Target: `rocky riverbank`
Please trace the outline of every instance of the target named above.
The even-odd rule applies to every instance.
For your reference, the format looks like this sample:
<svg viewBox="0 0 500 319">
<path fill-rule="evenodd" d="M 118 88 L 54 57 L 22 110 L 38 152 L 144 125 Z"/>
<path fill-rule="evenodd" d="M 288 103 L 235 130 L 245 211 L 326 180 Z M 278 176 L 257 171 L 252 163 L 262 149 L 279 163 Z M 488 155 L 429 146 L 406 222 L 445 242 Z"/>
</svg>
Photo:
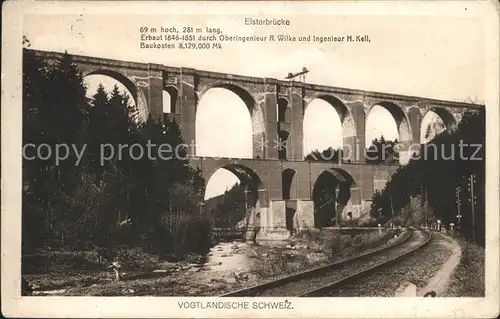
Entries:
<svg viewBox="0 0 500 319">
<path fill-rule="evenodd" d="M 348 234 L 341 235 L 336 233 L 327 234 L 315 232 L 299 234 L 283 242 L 270 242 L 257 245 L 241 242 L 220 243 L 212 248 L 206 256 L 194 255 L 183 256 L 183 260 L 175 261 L 162 261 L 156 256 L 135 251 L 133 263 L 125 263 L 117 270 L 120 274 L 120 280 L 115 280 L 115 274 L 111 269 L 106 267 L 96 270 L 79 271 L 76 267 L 64 270 L 59 267 L 53 267 L 54 271 L 38 274 L 27 274 L 22 277 L 34 288 L 32 295 L 111 296 L 124 295 L 147 296 L 210 296 L 222 294 L 233 290 L 258 284 L 264 281 L 275 279 L 352 256 L 358 253 L 379 247 L 394 238 L 393 232 L 370 232 L 354 237 Z"/>
</svg>

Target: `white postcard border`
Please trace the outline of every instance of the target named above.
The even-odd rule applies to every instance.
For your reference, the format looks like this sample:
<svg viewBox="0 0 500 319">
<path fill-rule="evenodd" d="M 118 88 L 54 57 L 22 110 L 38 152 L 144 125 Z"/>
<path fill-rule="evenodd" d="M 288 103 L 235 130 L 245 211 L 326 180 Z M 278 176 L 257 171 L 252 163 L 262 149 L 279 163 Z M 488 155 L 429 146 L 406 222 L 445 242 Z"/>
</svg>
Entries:
<svg viewBox="0 0 500 319">
<path fill-rule="evenodd" d="M 285 3 L 279 2 L 268 3 L 254 2 L 225 3 L 219 2 L 208 3 L 176 2 L 162 3 L 124 2 L 120 3 L 74 2 L 69 3 L 9 1 L 3 4 L 2 71 L 2 258 L 2 311 L 4 316 L 31 317 L 173 317 L 265 318 L 269 317 L 292 318 L 343 318 L 347 317 L 366 318 L 414 318 L 490 317 L 498 315 L 499 307 L 499 111 L 499 16 L 499 6 L 495 1 L 481 2 L 379 2 L 375 3 L 317 2 L 312 3 L 292 2 Z M 30 13 L 93 14 L 115 13 L 120 14 L 158 14 L 160 6 L 166 12 L 175 12 L 179 14 L 242 13 L 260 13 L 284 15 L 293 12 L 314 14 L 397 15 L 443 15 L 452 16 L 473 15 L 485 18 L 486 50 L 486 80 L 485 84 L 487 112 L 486 209 L 486 298 L 263 298 L 230 298 L 239 301 L 271 300 L 292 302 L 294 310 L 240 310 L 180 309 L 177 303 L 181 301 L 214 300 L 218 298 L 168 297 L 20 297 L 21 149 L 22 52 L 21 39 L 23 27 L 23 15 Z"/>
</svg>

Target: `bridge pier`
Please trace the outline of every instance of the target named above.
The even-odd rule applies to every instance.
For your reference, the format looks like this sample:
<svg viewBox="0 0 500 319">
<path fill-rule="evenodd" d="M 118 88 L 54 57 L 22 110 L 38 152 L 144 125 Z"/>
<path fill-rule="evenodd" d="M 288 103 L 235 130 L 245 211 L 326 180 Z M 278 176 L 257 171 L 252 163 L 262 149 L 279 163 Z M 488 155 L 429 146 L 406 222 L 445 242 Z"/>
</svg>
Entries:
<svg viewBox="0 0 500 319">
<path fill-rule="evenodd" d="M 290 236 L 290 232 L 286 229 L 285 218 L 285 207 L 283 201 L 271 201 L 269 207 L 263 207 L 253 208 L 249 221 L 247 229 L 246 238 L 247 241 L 253 241 L 254 236 L 256 235 L 256 241 L 277 240 L 282 240 L 287 238 Z"/>
<path fill-rule="evenodd" d="M 297 200 L 297 211 L 295 215 L 294 222 L 294 227 L 298 231 L 306 230 L 314 227 L 314 204 L 312 200 Z"/>
<path fill-rule="evenodd" d="M 247 241 L 253 241 L 256 232 L 256 241 L 282 240 L 290 237 L 292 233 L 310 230 L 315 228 L 314 204 L 313 200 L 272 200 L 269 207 L 249 208 L 248 223 L 246 238 Z M 341 214 L 341 220 L 347 220 L 349 211 L 353 219 L 359 218 L 365 210 L 369 208 L 370 202 L 366 201 L 357 204 L 353 204 L 350 200 L 343 208 Z"/>
<path fill-rule="evenodd" d="M 247 236 L 247 240 L 252 240 L 255 229 L 259 227 L 259 231 L 256 239 L 264 241 L 269 240 L 282 240 L 290 237 L 291 231 L 296 232 L 309 229 L 314 228 L 314 206 L 312 200 L 274 200 L 270 202 L 270 207 L 263 207 L 259 208 L 260 216 L 260 227 L 257 224 L 257 220 L 253 219 L 254 223 L 248 229 Z"/>
</svg>

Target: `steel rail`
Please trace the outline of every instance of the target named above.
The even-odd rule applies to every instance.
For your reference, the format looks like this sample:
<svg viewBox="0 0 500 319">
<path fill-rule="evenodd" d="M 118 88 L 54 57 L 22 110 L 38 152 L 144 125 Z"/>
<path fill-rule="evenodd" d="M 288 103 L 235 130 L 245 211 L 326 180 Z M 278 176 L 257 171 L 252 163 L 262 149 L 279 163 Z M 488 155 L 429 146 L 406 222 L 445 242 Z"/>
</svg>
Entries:
<svg viewBox="0 0 500 319">
<path fill-rule="evenodd" d="M 331 283 L 325 285 L 319 288 L 310 291 L 300 296 L 301 297 L 316 297 L 325 296 L 337 289 L 346 284 L 360 279 L 371 274 L 377 270 L 392 264 L 416 252 L 429 244 L 432 238 L 431 232 L 426 231 L 422 231 L 427 237 L 424 242 L 423 242 L 414 248 L 402 254 L 396 256 L 386 261 L 377 264 L 367 269 L 363 270 L 351 275 Z"/>
<path fill-rule="evenodd" d="M 402 234 L 403 238 L 390 244 L 374 250 L 364 253 L 345 259 L 323 266 L 278 279 L 269 281 L 247 288 L 245 288 L 230 292 L 220 295 L 220 297 L 228 297 L 255 296 L 264 291 L 273 288 L 306 278 L 315 276 L 322 273 L 345 265 L 363 258 L 375 255 L 405 243 L 411 238 L 413 231 L 409 230 Z"/>
</svg>

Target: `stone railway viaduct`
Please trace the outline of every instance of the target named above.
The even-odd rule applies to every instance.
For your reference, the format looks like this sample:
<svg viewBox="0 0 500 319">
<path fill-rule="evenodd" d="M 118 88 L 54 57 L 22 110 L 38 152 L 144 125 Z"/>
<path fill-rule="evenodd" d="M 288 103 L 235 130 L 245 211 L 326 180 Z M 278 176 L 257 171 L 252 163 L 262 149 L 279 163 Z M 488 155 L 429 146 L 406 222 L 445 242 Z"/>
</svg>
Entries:
<svg viewBox="0 0 500 319">
<path fill-rule="evenodd" d="M 245 103 L 251 116 L 253 131 L 253 155 L 252 159 L 202 158 L 192 155 L 191 166 L 200 168 L 206 183 L 217 169 L 224 168 L 234 173 L 247 187 L 248 205 L 247 224 L 252 225 L 258 224 L 261 228 L 259 235 L 262 239 L 288 237 L 290 229 L 300 229 L 314 227 L 315 207 L 313 195 L 316 182 L 324 177 L 334 179 L 338 186 L 337 204 L 341 207 L 341 216 L 351 212 L 354 218 L 370 203 L 374 191 L 383 187 L 398 165 L 367 165 L 364 153 L 366 119 L 372 107 L 379 105 L 388 110 L 394 118 L 398 129 L 400 145 L 400 163 L 404 163 L 412 152 L 410 145 L 419 144 L 422 119 L 429 112 L 434 112 L 442 119 L 447 129 L 452 130 L 467 109 L 479 108 L 479 105 L 455 102 L 302 83 L 197 70 L 190 68 L 164 66 L 159 64 L 127 62 L 87 56 L 72 55 L 73 61 L 84 75 L 106 75 L 122 83 L 132 94 L 138 109 L 140 120 L 144 121 L 149 116 L 156 120 L 175 119 L 180 125 L 184 139 L 188 144 L 195 141 L 195 127 L 197 106 L 204 94 L 211 88 L 224 88 L 237 94 Z M 351 150 L 343 164 L 303 161 L 303 118 L 308 105 L 313 99 L 322 99 L 330 104 L 338 113 L 342 123 L 343 145 Z M 63 53 L 29 50 L 49 62 L 61 58 Z M 270 146 L 275 140 L 286 141 L 287 148 L 280 150 L 273 147 L 262 147 L 264 141 L 268 141 Z M 169 114 L 163 114 L 164 95 L 170 97 L 171 110 Z"/>
</svg>

